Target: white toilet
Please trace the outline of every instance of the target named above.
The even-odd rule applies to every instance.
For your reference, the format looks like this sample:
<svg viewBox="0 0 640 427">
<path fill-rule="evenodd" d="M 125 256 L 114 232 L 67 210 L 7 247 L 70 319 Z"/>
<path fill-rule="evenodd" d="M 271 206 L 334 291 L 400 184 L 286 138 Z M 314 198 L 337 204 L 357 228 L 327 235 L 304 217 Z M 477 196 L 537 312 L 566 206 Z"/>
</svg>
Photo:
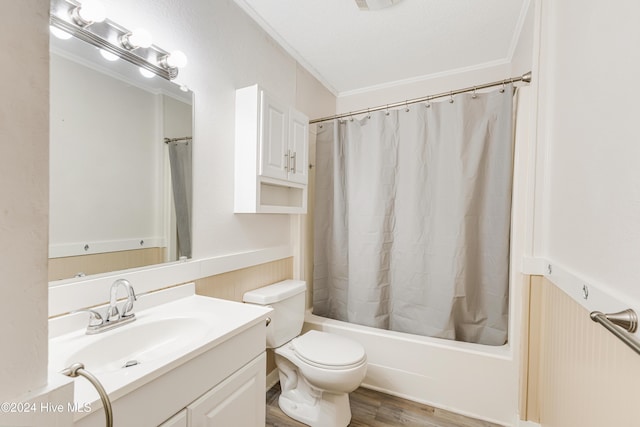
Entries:
<svg viewBox="0 0 640 427">
<path fill-rule="evenodd" d="M 364 348 L 358 343 L 350 339 L 330 333 L 312 330 L 300 336 L 304 320 L 306 282 L 297 280 L 288 280 L 244 293 L 243 302 L 272 307 L 271 321 L 267 329 L 267 348 L 275 348 L 275 361 L 279 371 L 281 390 L 279 405 L 284 413 L 296 420 L 313 427 L 346 427 L 351 419 L 351 413 L 348 394 L 360 385 L 366 373 L 367 366 Z"/>
</svg>

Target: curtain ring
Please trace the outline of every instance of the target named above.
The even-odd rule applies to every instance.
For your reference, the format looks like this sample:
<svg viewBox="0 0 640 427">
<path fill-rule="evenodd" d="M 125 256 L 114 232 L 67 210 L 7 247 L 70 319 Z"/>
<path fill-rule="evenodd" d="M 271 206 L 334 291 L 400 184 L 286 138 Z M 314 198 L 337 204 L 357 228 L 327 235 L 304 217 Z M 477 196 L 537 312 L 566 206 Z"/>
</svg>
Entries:
<svg viewBox="0 0 640 427">
<path fill-rule="evenodd" d="M 405 112 L 409 112 L 410 110 L 408 106 L 408 100 L 405 100 Z"/>
<path fill-rule="evenodd" d="M 367 119 L 370 119 L 371 117 L 370 110 L 368 107 L 367 112 Z"/>
<path fill-rule="evenodd" d="M 349 119 L 352 123 L 354 120 L 352 113 L 353 112 L 350 112 Z"/>
<path fill-rule="evenodd" d="M 425 107 L 428 108 L 432 107 L 431 106 L 431 102 L 430 104 L 431 97 L 427 97 L 426 103 Z"/>
<path fill-rule="evenodd" d="M 454 91 L 450 92 L 450 98 L 449 103 L 454 103 L 453 92 Z"/>
<path fill-rule="evenodd" d="M 506 92 L 505 91 L 506 85 L 505 81 L 503 81 L 502 86 L 502 87 L 499 92 L 502 93 Z"/>
<path fill-rule="evenodd" d="M 387 116 L 391 115 L 390 114 L 388 107 L 388 105 L 387 103 L 385 114 Z"/>
<path fill-rule="evenodd" d="M 477 98 L 476 87 L 474 87 L 473 90 L 472 99 L 476 99 Z"/>
</svg>

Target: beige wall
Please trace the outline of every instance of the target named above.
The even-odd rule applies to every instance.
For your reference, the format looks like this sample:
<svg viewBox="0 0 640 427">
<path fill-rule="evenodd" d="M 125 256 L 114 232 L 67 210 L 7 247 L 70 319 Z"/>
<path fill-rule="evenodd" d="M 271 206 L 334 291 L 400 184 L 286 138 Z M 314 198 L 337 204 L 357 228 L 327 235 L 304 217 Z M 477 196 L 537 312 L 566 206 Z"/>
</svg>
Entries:
<svg viewBox="0 0 640 427">
<path fill-rule="evenodd" d="M 544 427 L 635 427 L 640 425 L 640 419 L 637 412 L 637 382 L 640 377 L 640 357 L 600 325 L 591 321 L 588 311 L 548 280 L 538 277 L 532 279 L 531 308 L 532 336 L 529 363 L 528 412 L 529 420 L 538 422 Z"/>
<path fill-rule="evenodd" d="M 0 335 L 3 349 L 0 353 L 0 401 L 5 401 L 47 383 L 47 285 L 48 225 L 48 104 L 48 0 L 23 0 L 16 2 L 3 2 L 0 17 L 0 37 L 3 53 L 0 65 L 2 71 L 0 113 L 0 242 L 0 271 L 2 275 L 0 287 Z"/>
</svg>

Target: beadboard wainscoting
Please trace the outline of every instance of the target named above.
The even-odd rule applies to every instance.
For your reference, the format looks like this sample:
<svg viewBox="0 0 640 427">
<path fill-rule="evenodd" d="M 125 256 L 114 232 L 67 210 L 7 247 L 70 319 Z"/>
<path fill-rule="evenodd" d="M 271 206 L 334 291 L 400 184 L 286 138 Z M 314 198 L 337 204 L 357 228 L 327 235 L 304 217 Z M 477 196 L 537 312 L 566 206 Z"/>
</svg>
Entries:
<svg viewBox="0 0 640 427">
<path fill-rule="evenodd" d="M 242 302 L 242 298 L 244 293 L 273 283 L 292 278 L 293 272 L 293 257 L 286 258 L 228 272 L 196 280 L 196 293 L 200 295 Z"/>
<path fill-rule="evenodd" d="M 531 331 L 539 326 L 539 345 L 531 346 L 529 366 L 530 385 L 529 390 L 529 408 L 539 412 L 539 423 L 545 427 L 601 427 L 605 426 L 636 427 L 640 423 L 637 411 L 637 380 L 640 376 L 640 357 L 608 331 L 590 319 L 588 310 L 547 279 L 538 277 L 532 281 L 531 306 L 531 321 L 540 323 L 531 325 Z M 535 368 L 531 369 L 532 358 L 536 359 Z M 536 355 L 535 347 L 539 349 Z"/>
<path fill-rule="evenodd" d="M 63 280 L 75 277 L 80 274 L 87 275 L 91 275 L 109 272 L 155 265 L 164 262 L 165 256 L 165 248 L 159 247 L 152 247 L 150 248 L 127 250 L 121 250 L 110 252 L 52 258 L 49 259 L 48 280 L 51 281 Z"/>
<path fill-rule="evenodd" d="M 196 285 L 196 293 L 200 295 L 242 302 L 243 293 L 274 283 L 284 280 L 293 278 L 293 257 L 286 258 L 257 265 L 207 277 L 195 281 Z M 277 371 L 273 350 L 267 350 L 267 367 L 266 372 L 268 376 L 267 382 L 271 385 L 277 380 Z"/>
</svg>

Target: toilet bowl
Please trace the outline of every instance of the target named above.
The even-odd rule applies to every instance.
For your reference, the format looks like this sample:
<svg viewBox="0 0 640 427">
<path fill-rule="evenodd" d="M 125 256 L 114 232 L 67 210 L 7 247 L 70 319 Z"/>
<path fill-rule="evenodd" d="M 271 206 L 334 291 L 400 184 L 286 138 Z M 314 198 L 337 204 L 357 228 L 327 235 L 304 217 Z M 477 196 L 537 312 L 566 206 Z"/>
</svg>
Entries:
<svg viewBox="0 0 640 427">
<path fill-rule="evenodd" d="M 299 336 L 304 319 L 306 282 L 302 281 L 288 280 L 246 293 L 243 298 L 245 302 L 273 307 L 271 319 L 267 332 L 267 347 L 275 349 L 275 360 L 279 373 L 281 392 L 278 403 L 283 412 L 291 418 L 313 427 L 345 427 L 350 423 L 351 413 L 348 394 L 357 388 L 365 377 L 367 367 L 366 354 L 363 347 L 355 341 L 348 338 L 325 332 L 312 330 Z"/>
<path fill-rule="evenodd" d="M 279 406 L 288 416 L 311 426 L 344 427 L 348 425 L 351 417 L 348 395 L 360 385 L 366 373 L 366 356 L 363 348 L 358 343 L 337 335 L 316 331 L 309 331 L 303 335 L 276 349 L 276 365 L 279 370 L 280 382 L 282 391 L 279 400 Z"/>
</svg>

